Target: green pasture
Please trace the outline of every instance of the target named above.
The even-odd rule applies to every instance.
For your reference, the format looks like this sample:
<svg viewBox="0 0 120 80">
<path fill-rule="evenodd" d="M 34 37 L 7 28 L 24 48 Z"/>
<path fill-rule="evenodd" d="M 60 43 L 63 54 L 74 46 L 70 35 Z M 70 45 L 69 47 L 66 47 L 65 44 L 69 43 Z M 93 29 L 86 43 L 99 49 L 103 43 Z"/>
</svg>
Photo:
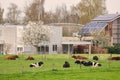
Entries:
<svg viewBox="0 0 120 80">
<path fill-rule="evenodd" d="M 111 61 L 106 59 L 111 55 L 107 54 L 80 54 L 79 55 L 84 56 L 90 58 L 87 60 L 93 61 L 92 58 L 95 55 L 99 56 L 100 60 L 98 62 L 102 64 L 102 67 L 88 67 L 77 65 L 73 62 L 76 61 L 70 57 L 73 55 L 63 54 L 48 54 L 44 55 L 40 54 L 38 55 L 36 54 L 32 55 L 26 54 L 28 55 L 17 55 L 20 57 L 16 60 L 5 60 L 4 58 L 9 55 L 0 55 L 0 80 L 120 80 L 120 61 Z M 31 68 L 29 67 L 30 63 L 38 62 L 39 61 L 43 61 L 44 63 L 45 64 L 41 67 L 37 68 Z M 65 61 L 67 61 L 69 62 L 71 67 L 67 69 L 65 69 L 61 66 L 63 65 Z M 32 61 L 24 60 L 29 56 L 31 56 L 35 58 L 35 60 L 30 60 Z M 120 56 L 119 54 L 115 54 L 111 56 Z"/>
</svg>

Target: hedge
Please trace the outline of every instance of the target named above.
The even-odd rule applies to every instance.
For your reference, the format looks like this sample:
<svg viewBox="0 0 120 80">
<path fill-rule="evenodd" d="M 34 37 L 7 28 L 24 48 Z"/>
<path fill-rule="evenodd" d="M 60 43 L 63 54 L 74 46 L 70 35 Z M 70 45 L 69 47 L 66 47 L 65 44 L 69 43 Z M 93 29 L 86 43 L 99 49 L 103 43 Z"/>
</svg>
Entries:
<svg viewBox="0 0 120 80">
<path fill-rule="evenodd" d="M 111 47 L 105 47 L 108 49 L 108 53 L 116 54 L 120 54 L 120 46 L 113 46 Z"/>
</svg>

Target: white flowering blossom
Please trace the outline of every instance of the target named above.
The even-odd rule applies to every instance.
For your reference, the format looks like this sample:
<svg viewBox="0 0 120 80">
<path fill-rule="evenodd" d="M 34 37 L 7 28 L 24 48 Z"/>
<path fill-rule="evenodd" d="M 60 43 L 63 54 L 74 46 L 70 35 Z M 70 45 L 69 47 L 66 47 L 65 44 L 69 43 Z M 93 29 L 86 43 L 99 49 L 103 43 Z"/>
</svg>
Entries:
<svg viewBox="0 0 120 80">
<path fill-rule="evenodd" d="M 50 28 L 47 26 L 43 26 L 43 23 L 41 22 L 29 22 L 29 23 L 26 27 L 23 32 L 23 40 L 24 44 L 34 46 L 35 48 L 39 47 L 37 46 L 44 41 L 49 42 L 50 40 L 50 36 L 52 32 Z"/>
</svg>

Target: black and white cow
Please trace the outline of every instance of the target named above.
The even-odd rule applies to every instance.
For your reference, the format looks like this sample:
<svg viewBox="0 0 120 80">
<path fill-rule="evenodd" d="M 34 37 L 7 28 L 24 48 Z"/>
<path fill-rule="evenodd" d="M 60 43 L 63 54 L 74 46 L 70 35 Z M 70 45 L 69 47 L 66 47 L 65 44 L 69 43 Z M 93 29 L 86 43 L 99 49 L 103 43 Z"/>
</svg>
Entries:
<svg viewBox="0 0 120 80">
<path fill-rule="evenodd" d="M 94 67 L 98 67 L 103 66 L 101 64 L 97 62 L 93 62 L 92 65 Z"/>
<path fill-rule="evenodd" d="M 81 61 L 77 60 L 76 59 L 75 64 L 78 64 L 86 66 L 91 66 L 95 67 L 102 66 L 101 64 L 97 62 L 87 61 Z"/>
<path fill-rule="evenodd" d="M 97 62 L 95 62 L 87 61 L 89 62 L 83 61 L 80 63 L 83 64 L 85 66 L 89 66 L 98 67 L 103 66 L 101 64 Z"/>
<path fill-rule="evenodd" d="M 39 67 L 43 65 L 43 62 L 41 61 L 36 63 L 32 63 L 28 66 L 33 67 Z"/>
</svg>

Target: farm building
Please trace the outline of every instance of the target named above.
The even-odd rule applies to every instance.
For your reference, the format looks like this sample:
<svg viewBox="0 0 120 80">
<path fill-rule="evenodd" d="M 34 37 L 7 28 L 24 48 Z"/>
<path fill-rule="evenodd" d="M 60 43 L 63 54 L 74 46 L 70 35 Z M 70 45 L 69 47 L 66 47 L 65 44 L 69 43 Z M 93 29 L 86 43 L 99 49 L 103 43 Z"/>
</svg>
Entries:
<svg viewBox="0 0 120 80">
<path fill-rule="evenodd" d="M 116 45 L 120 45 L 120 14 L 104 14 L 106 15 L 101 15 L 95 18 L 89 23 L 86 24 L 82 30 L 80 30 L 79 35 L 85 36 L 82 38 L 85 40 L 92 40 L 93 39 L 91 35 L 92 35 L 92 33 L 100 35 L 103 34 L 103 36 L 109 36 L 110 38 L 111 39 L 107 42 L 110 42 L 111 46 Z M 89 38 L 89 39 L 86 38 L 90 37 Z"/>
<path fill-rule="evenodd" d="M 21 39 L 22 35 L 23 35 L 22 32 L 25 28 L 27 26 L 23 25 L 16 25 L 6 24 L 2 24 L 4 25 L 0 25 L 0 54 L 22 54 L 20 53 L 26 54 L 35 53 L 35 48 L 27 45 L 24 45 Z M 51 53 L 55 54 L 56 53 L 73 53 L 73 45 L 78 44 L 84 44 L 89 45 L 89 53 L 91 53 L 91 43 L 89 42 L 82 41 L 82 42 L 78 39 L 80 38 L 70 37 L 72 38 L 68 37 L 63 37 L 62 32 L 63 32 L 62 29 L 63 31 L 62 27 L 53 25 L 54 26 L 50 25 L 44 25 L 42 26 L 48 27 L 55 33 L 51 35 L 50 36 L 50 42 L 48 43 L 49 42 L 44 42 L 39 44 L 38 51 L 40 54 L 43 53 L 49 53 L 47 54 Z"/>
<path fill-rule="evenodd" d="M 34 48 L 30 46 L 24 45 L 21 39 L 22 35 L 22 32 L 25 26 L 23 25 L 13 25 L 3 24 L 5 25 L 0 25 L 0 53 L 2 54 L 6 53 L 7 55 L 7 53 L 11 54 L 26 53 L 34 53 L 35 51 L 35 49 Z M 41 53 L 43 53 L 46 48 L 46 53 L 59 53 L 61 48 L 62 32 L 62 28 L 60 27 L 52 26 L 48 26 L 54 31 L 54 35 L 53 33 L 51 37 L 50 35 L 50 43 L 41 43 L 39 47 L 38 46 L 38 51 Z M 53 48 L 54 46 L 54 50 Z"/>
</svg>

